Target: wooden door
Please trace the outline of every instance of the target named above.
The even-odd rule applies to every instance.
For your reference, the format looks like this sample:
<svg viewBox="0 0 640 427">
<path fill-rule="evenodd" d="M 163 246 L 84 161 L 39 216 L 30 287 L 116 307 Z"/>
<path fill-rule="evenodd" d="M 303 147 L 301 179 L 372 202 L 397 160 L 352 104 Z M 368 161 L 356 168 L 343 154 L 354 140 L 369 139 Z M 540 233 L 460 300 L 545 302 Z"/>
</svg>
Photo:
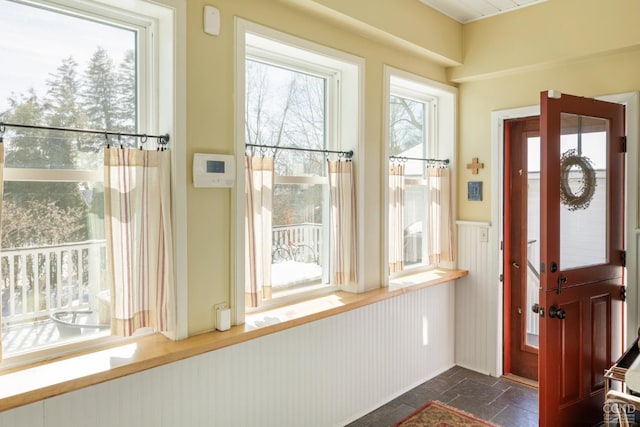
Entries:
<svg viewBox="0 0 640 427">
<path fill-rule="evenodd" d="M 538 364 L 539 324 L 538 315 L 531 310 L 531 306 L 538 303 L 539 293 L 539 265 L 540 157 L 539 116 L 521 119 L 513 119 L 505 122 L 505 194 L 508 194 L 505 205 L 504 220 L 505 227 L 504 270 L 506 322 L 505 327 L 505 372 L 538 381 Z"/>
<path fill-rule="evenodd" d="M 540 407 L 540 426 L 593 425 L 602 420 L 604 380 L 603 373 L 623 352 L 623 325 L 624 205 L 624 109 L 622 105 L 562 94 L 543 92 L 541 96 L 541 260 L 539 377 Z"/>
</svg>

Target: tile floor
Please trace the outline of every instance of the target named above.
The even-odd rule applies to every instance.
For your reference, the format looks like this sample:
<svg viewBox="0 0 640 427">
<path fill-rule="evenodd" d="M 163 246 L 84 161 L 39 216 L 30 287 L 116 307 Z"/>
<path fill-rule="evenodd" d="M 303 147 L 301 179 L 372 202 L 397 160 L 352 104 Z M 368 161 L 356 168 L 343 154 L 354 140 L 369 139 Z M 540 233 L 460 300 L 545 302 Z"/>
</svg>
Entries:
<svg viewBox="0 0 640 427">
<path fill-rule="evenodd" d="M 537 389 L 503 378 L 497 378 L 485 375 L 457 366 L 422 384 L 348 425 L 348 427 L 380 427 L 391 426 L 431 400 L 437 400 L 472 414 L 477 417 L 502 426 L 515 427 L 521 427 L 538 426 L 538 396 Z"/>
</svg>

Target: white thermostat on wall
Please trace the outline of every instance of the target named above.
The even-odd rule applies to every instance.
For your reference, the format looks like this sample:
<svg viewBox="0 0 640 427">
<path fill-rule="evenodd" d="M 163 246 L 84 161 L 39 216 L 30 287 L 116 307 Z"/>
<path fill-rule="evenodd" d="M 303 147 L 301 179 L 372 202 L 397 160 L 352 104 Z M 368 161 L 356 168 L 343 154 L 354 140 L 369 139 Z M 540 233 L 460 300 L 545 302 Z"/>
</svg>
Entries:
<svg viewBox="0 0 640 427">
<path fill-rule="evenodd" d="M 234 186 L 235 176 L 234 156 L 230 155 L 216 154 L 195 153 L 193 159 L 193 177 L 194 187 L 204 188 L 221 187 L 230 187 Z"/>
</svg>

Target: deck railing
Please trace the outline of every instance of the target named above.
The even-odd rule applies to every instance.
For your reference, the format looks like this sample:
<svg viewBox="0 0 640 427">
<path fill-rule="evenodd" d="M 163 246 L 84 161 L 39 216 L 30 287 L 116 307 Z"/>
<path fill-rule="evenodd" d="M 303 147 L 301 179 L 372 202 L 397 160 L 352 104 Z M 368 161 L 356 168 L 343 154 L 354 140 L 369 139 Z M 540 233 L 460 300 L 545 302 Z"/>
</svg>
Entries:
<svg viewBox="0 0 640 427">
<path fill-rule="evenodd" d="M 289 259 L 294 261 L 319 263 L 322 254 L 321 249 L 321 241 L 322 228 L 321 224 L 311 223 L 301 223 L 288 225 L 272 227 L 272 248 L 273 262 L 276 262 Z"/>
<path fill-rule="evenodd" d="M 98 309 L 97 295 L 107 287 L 105 279 L 106 264 L 105 241 L 101 240 L 21 249 L 0 250 L 0 296 L 2 320 L 4 325 L 23 323 L 46 318 L 52 311 L 69 308 L 91 308 Z M 281 248 L 280 252 L 274 253 L 274 257 L 287 258 L 297 261 L 319 263 L 321 256 L 321 225 L 312 222 L 282 226 L 273 226 L 272 243 L 274 249 Z"/>
<path fill-rule="evenodd" d="M 105 288 L 105 240 L 18 249 L 9 249 L 0 251 L 0 291 L 2 320 L 5 325 L 10 324 L 29 322 L 46 317 L 55 310 L 72 307 L 77 308 L 91 307 L 97 304 L 96 295 Z"/>
</svg>

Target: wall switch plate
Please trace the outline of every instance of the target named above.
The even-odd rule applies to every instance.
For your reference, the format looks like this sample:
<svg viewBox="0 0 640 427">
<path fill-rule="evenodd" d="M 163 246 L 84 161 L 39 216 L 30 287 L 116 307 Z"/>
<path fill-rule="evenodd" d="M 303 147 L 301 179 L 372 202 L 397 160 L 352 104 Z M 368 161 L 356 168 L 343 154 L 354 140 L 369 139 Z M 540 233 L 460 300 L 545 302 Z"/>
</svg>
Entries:
<svg viewBox="0 0 640 427">
<path fill-rule="evenodd" d="M 488 228 L 482 227 L 479 230 L 479 238 L 480 242 L 485 243 L 489 242 L 488 241 Z"/>
</svg>

